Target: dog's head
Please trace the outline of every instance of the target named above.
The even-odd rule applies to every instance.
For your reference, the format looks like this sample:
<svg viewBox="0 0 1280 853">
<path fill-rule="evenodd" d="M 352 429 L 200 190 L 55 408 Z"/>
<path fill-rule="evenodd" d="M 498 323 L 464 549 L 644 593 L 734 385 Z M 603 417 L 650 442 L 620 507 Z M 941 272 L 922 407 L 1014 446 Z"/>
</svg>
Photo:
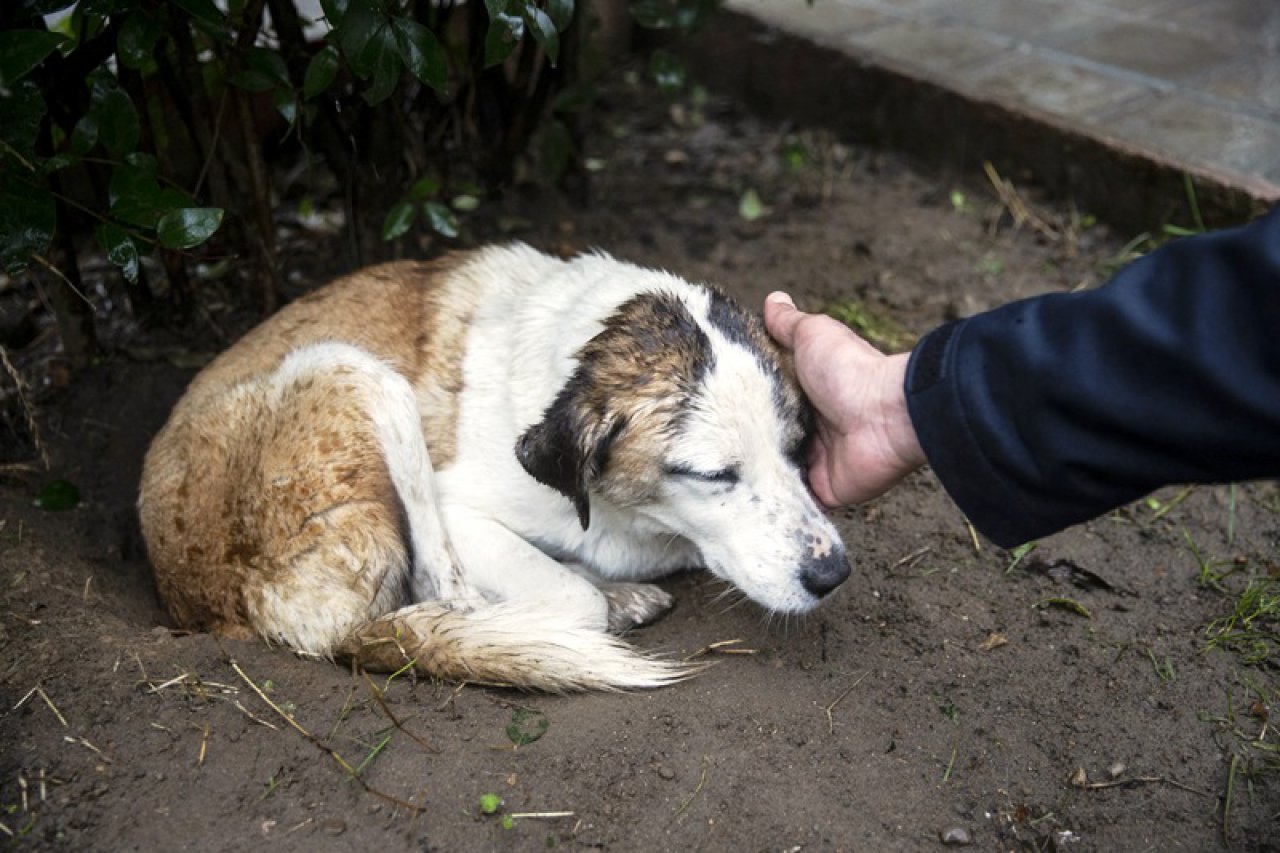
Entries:
<svg viewBox="0 0 1280 853">
<path fill-rule="evenodd" d="M 522 434 L 516 453 L 526 472 L 571 499 L 584 528 L 589 527 L 592 495 L 629 509 L 694 543 L 709 570 L 737 586 L 760 605 L 779 612 L 805 612 L 848 577 L 849 568 L 839 536 L 810 493 L 803 474 L 805 444 L 812 417 L 791 372 L 759 320 L 717 290 L 689 286 L 643 292 L 621 305 L 577 355 L 577 368 L 539 421 Z"/>
</svg>

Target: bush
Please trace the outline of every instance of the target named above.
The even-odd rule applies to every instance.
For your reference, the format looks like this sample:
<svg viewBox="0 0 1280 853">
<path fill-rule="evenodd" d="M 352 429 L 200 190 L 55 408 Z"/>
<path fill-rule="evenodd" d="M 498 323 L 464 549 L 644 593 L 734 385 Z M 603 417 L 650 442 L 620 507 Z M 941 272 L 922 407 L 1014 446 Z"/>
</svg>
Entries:
<svg viewBox="0 0 1280 853">
<path fill-rule="evenodd" d="M 488 0 L 457 5 L 401 0 L 319 0 L 327 28 L 314 42 L 294 0 L 230 0 L 225 12 L 210 0 L 8 0 L 0 6 L 0 260 L 11 277 L 33 265 L 67 285 L 49 287 L 68 359 L 82 364 L 95 350 L 91 310 L 80 286 L 76 249 L 93 241 L 131 285 L 131 297 L 145 302 L 153 296 L 142 259 L 154 253 L 162 262 L 169 289 L 181 303 L 193 300 L 185 263 L 197 246 L 254 257 L 257 300 L 268 313 L 280 298 L 273 223 L 276 209 L 268 158 L 282 152 L 328 174 L 344 208 L 347 262 L 354 266 L 386 254 L 385 242 L 417 226 L 452 236 L 456 213 L 441 200 L 457 185 L 491 188 L 509 181 L 513 164 L 539 126 L 568 151 L 573 138 L 563 120 L 584 97 L 563 82 L 574 77 L 582 28 L 572 0 Z"/>
</svg>

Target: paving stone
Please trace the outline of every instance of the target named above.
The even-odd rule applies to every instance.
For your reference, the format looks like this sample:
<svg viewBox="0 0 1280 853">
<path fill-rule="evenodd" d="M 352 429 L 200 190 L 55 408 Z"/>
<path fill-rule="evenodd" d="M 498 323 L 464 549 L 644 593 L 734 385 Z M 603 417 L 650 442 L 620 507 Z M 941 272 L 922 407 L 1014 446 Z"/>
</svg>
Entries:
<svg viewBox="0 0 1280 853">
<path fill-rule="evenodd" d="M 735 11 L 751 14 L 761 20 L 788 31 L 808 36 L 821 43 L 828 43 L 849 32 L 869 29 L 895 19 L 870 5 L 842 0 L 814 0 L 812 5 L 792 0 L 728 0 L 725 6 Z"/>
<path fill-rule="evenodd" d="M 1270 122 L 1208 106 L 1178 95 L 1166 95 L 1151 99 L 1113 118 L 1107 127 L 1125 138 L 1149 149 L 1187 160 L 1246 174 L 1260 174 L 1271 165 L 1280 149 L 1280 122 Z"/>
<path fill-rule="evenodd" d="M 1280 55 L 1254 54 L 1224 68 L 1205 79 L 1197 82 L 1195 89 L 1229 102 L 1223 106 L 1245 112 L 1259 112 L 1280 120 Z"/>
<path fill-rule="evenodd" d="M 963 23 L 980 30 L 1024 40 L 1039 38 L 1088 23 L 1098 16 L 1086 7 L 1069 0 L 961 0 L 950 0 L 930 10 L 930 14 L 940 20 Z"/>
<path fill-rule="evenodd" d="M 1015 42 L 1007 38 L 992 35 L 964 25 L 948 23 L 930 24 L 919 21 L 905 21 L 887 25 L 866 33 L 855 33 L 846 37 L 845 42 L 871 53 L 936 75 L 947 76 L 962 70 L 977 68 L 1011 52 Z"/>
<path fill-rule="evenodd" d="M 1005 103 L 1026 105 L 1065 119 L 1077 118 L 1087 124 L 1097 124 L 1095 116 L 1118 105 L 1149 94 L 1151 89 L 1105 75 L 1094 70 L 1066 64 L 1033 49 L 1023 48 L 1007 61 L 983 69 L 964 78 L 962 82 L 970 92 Z"/>
<path fill-rule="evenodd" d="M 1174 82 L 1185 81 L 1234 60 L 1237 54 L 1233 48 L 1194 34 L 1164 28 L 1153 22 L 1097 22 L 1065 33 L 1050 34 L 1036 43 L 1095 62 Z"/>
</svg>

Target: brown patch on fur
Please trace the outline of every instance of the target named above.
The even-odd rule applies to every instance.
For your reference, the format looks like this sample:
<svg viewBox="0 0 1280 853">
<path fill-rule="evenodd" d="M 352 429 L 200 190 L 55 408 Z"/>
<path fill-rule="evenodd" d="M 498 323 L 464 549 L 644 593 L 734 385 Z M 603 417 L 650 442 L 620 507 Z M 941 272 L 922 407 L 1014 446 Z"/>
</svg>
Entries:
<svg viewBox="0 0 1280 853">
<path fill-rule="evenodd" d="M 375 267 L 344 278 L 291 304 L 253 330 L 198 375 L 151 446 L 145 462 L 139 505 L 140 517 L 161 596 L 177 624 L 241 637 L 266 628 L 254 615 L 270 605 L 271 589 L 306 585 L 316 579 L 344 584 L 366 608 L 390 593 L 381 586 L 407 563 L 402 514 L 368 411 L 360 406 L 355 378 L 340 369 L 323 376 L 303 376 L 274 400 L 268 399 L 267 380 L 291 351 L 318 342 L 346 342 L 367 351 L 410 380 L 417 396 L 430 456 L 437 469 L 448 465 L 456 451 L 455 431 L 467 326 L 484 289 L 462 273 L 469 257 L 453 254 L 429 263 L 405 262 Z M 328 560 L 326 566 L 312 567 L 311 559 Z"/>
</svg>

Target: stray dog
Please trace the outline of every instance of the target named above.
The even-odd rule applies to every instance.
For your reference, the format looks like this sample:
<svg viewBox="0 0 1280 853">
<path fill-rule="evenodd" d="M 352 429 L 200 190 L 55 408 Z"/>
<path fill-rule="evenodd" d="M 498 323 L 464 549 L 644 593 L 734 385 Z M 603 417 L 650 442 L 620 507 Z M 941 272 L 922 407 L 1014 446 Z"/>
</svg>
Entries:
<svg viewBox="0 0 1280 853">
<path fill-rule="evenodd" d="M 717 290 L 595 254 L 564 261 L 515 245 L 367 268 L 298 300 L 246 335 L 196 377 L 146 454 L 139 501 L 141 523 L 162 599 L 178 625 L 238 637 L 257 636 L 305 652 L 394 671 L 410 663 L 434 677 L 556 691 L 656 687 L 689 675 L 693 668 L 639 652 L 611 635 L 658 618 L 672 605 L 670 595 L 647 582 L 681 568 L 705 567 L 772 612 L 806 612 L 849 575 L 844 546 L 806 487 L 802 471 L 809 412 L 788 369 L 758 320 Z"/>
</svg>

